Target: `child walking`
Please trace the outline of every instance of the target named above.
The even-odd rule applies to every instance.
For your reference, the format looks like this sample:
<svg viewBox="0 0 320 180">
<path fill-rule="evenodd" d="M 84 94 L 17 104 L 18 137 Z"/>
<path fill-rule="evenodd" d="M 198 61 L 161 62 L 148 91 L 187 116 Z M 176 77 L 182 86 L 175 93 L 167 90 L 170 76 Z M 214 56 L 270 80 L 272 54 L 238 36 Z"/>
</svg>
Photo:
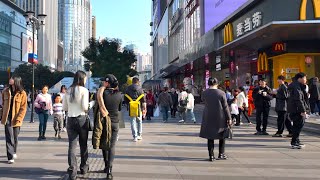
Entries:
<svg viewBox="0 0 320 180">
<path fill-rule="evenodd" d="M 232 101 L 231 108 L 231 116 L 234 123 L 238 123 L 236 122 L 240 121 L 239 111 L 237 103 L 237 99 L 235 97 Z"/>
<path fill-rule="evenodd" d="M 63 127 L 64 113 L 63 109 L 62 100 L 61 96 L 59 94 L 57 95 L 56 95 L 53 106 L 54 125 L 55 134 L 55 138 L 57 138 L 61 139 L 61 135 L 60 133 Z"/>
</svg>

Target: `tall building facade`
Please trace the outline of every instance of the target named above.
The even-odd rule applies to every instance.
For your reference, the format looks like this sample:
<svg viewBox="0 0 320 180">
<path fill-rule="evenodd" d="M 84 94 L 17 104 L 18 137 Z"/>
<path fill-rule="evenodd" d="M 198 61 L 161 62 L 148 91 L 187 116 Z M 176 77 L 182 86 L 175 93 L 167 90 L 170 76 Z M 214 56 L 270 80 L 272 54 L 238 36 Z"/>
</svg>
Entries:
<svg viewBox="0 0 320 180">
<path fill-rule="evenodd" d="M 27 30 L 25 18 L 23 17 L 24 11 L 17 3 L 19 3 L 15 1 L 5 0 L 0 0 L 0 84 L 7 84 L 8 82 L 9 73 L 14 71 L 20 64 L 26 63 L 27 59 L 24 59 L 24 54 L 33 48 L 27 45 L 33 40 L 29 38 L 33 35 L 29 27 Z"/>
<path fill-rule="evenodd" d="M 88 41 L 92 36 L 92 26 L 91 7 L 90 0 L 59 0 L 59 32 L 59 40 L 63 41 L 64 51 L 64 56 L 65 70 L 68 71 L 74 72 L 78 70 L 83 70 L 84 63 L 86 59 L 82 56 L 81 52 L 89 45 Z"/>
</svg>

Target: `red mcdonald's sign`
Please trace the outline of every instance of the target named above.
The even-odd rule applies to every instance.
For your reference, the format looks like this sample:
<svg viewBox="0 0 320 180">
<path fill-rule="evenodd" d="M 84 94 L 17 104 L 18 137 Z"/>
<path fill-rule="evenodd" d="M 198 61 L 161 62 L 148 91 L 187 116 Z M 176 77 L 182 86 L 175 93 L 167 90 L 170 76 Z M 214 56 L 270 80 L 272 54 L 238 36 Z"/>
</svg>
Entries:
<svg viewBox="0 0 320 180">
<path fill-rule="evenodd" d="M 276 52 L 285 52 L 287 50 L 286 47 L 286 43 L 279 42 L 277 43 L 273 43 L 272 48 L 273 51 Z"/>
</svg>

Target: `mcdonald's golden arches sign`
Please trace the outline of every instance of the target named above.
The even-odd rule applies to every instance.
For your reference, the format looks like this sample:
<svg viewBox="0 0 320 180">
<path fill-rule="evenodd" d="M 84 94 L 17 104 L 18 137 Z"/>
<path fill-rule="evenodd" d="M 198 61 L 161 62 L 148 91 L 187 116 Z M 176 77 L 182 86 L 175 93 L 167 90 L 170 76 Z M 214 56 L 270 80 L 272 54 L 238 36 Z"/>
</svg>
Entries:
<svg viewBox="0 0 320 180">
<path fill-rule="evenodd" d="M 265 52 L 261 53 L 260 53 L 258 57 L 257 68 L 258 73 L 262 73 L 267 72 L 269 71 L 268 62 L 267 56 Z"/>
<path fill-rule="evenodd" d="M 233 41 L 233 30 L 232 25 L 231 23 L 227 23 L 229 24 L 225 25 L 224 30 L 224 44 L 226 44 Z"/>
<path fill-rule="evenodd" d="M 306 20 L 307 18 L 307 4 L 308 0 L 303 0 L 301 1 L 300 14 L 300 20 Z M 312 0 L 313 3 L 314 13 L 315 18 L 320 18 L 320 0 Z"/>
</svg>

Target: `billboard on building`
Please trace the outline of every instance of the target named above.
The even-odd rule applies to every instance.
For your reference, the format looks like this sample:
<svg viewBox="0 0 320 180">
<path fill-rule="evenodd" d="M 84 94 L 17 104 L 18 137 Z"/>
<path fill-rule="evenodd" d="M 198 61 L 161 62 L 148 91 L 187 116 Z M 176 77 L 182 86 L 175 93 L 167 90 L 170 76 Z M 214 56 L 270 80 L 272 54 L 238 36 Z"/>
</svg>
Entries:
<svg viewBox="0 0 320 180">
<path fill-rule="evenodd" d="M 32 35 L 27 34 L 23 33 L 20 33 L 23 35 L 21 35 L 22 37 L 21 42 L 22 40 L 21 44 L 22 48 L 21 46 L 22 52 L 22 61 L 27 62 L 28 62 L 28 55 L 29 53 L 33 53 L 33 42 Z M 37 42 L 35 39 L 35 54 L 37 54 Z"/>
<path fill-rule="evenodd" d="M 216 26 L 229 16 L 247 2 L 249 0 L 204 0 L 204 4 L 205 24 L 205 33 L 209 31 L 211 29 Z"/>
</svg>

